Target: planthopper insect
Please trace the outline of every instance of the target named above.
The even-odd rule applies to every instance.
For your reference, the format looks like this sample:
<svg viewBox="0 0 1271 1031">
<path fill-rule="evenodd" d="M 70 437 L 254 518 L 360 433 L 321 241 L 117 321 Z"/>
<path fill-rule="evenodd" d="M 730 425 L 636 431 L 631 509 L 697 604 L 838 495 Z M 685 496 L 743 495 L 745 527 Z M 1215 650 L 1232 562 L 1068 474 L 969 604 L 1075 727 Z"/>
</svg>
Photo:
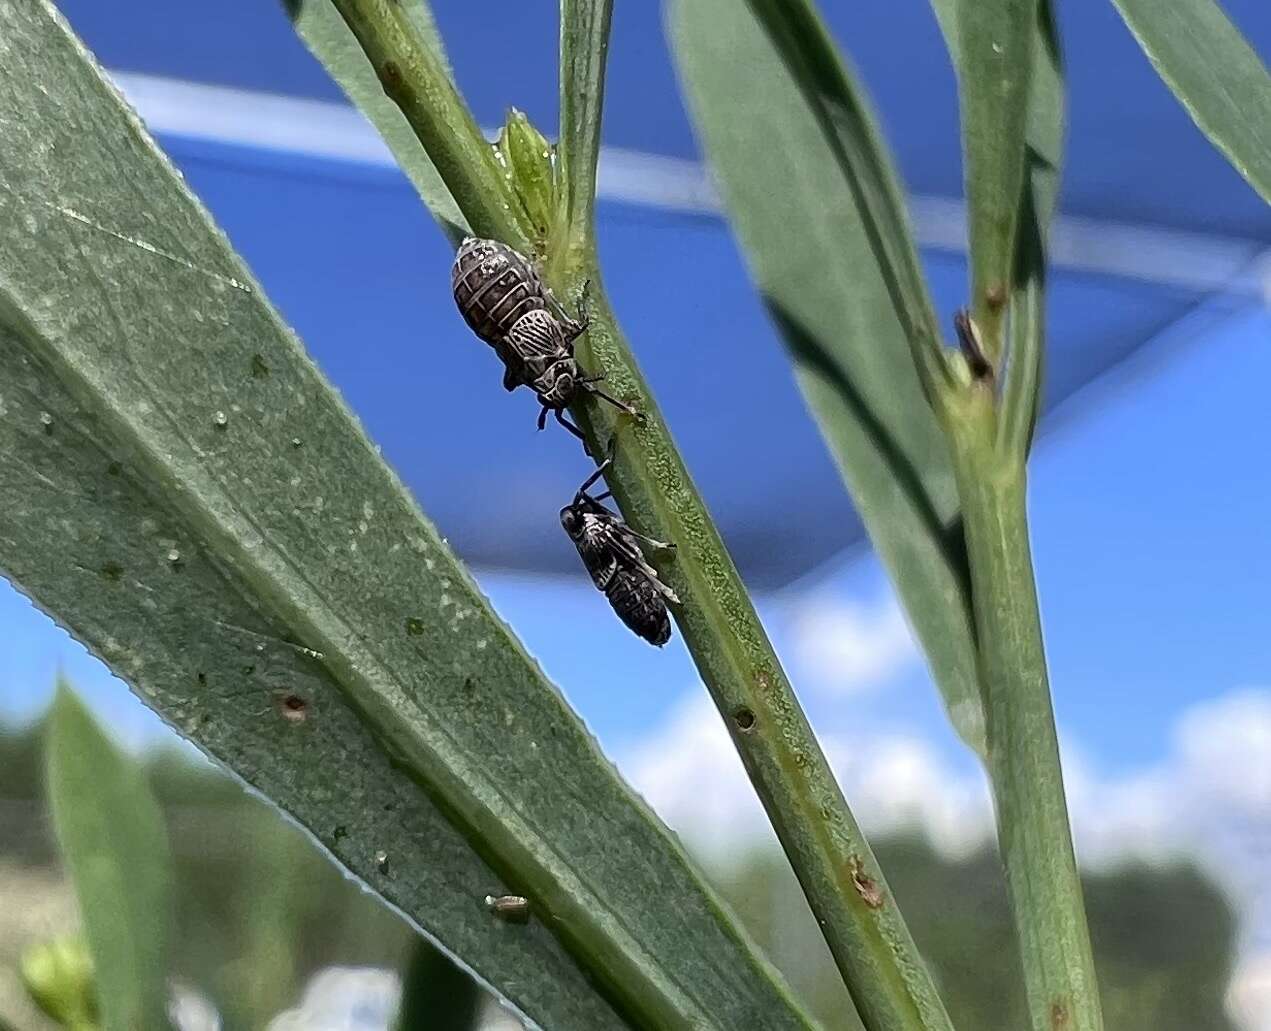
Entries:
<svg viewBox="0 0 1271 1031">
<path fill-rule="evenodd" d="M 626 626 L 646 641 L 661 647 L 669 640 L 671 630 L 666 601 L 680 603 L 673 590 L 661 581 L 658 572 L 646 561 L 640 545 L 658 549 L 672 549 L 674 545 L 658 542 L 637 533 L 601 503 L 610 493 L 593 497 L 588 490 L 613 462 L 609 456 L 579 488 L 571 504 L 560 511 L 562 525 L 576 547 L 596 587 L 606 595 L 615 612 Z"/>
<path fill-rule="evenodd" d="M 574 342 L 589 326 L 585 312 L 577 321 L 568 314 L 540 278 L 532 263 L 517 251 L 497 241 L 468 237 L 460 244 L 452 270 L 452 287 L 457 306 L 470 328 L 494 349 L 505 365 L 504 388 L 510 391 L 523 384 L 533 389 L 542 407 L 538 419 L 538 429 L 543 430 L 548 411 L 572 433 L 582 439 L 582 433 L 563 413 L 581 388 L 595 394 L 622 410 L 633 414 L 633 409 L 594 386 L 603 376 L 583 376 L 574 356 Z"/>
</svg>

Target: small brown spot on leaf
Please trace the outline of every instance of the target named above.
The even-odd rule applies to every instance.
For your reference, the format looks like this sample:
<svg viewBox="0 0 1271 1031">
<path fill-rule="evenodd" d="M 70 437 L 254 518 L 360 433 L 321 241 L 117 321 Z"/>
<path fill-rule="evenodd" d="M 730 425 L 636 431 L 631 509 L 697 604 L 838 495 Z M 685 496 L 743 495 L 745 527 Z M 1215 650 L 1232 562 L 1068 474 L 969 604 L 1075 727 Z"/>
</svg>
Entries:
<svg viewBox="0 0 1271 1031">
<path fill-rule="evenodd" d="M 252 377 L 256 379 L 263 379 L 268 377 L 271 370 L 261 354 L 257 353 L 252 356 L 250 365 Z"/>
<path fill-rule="evenodd" d="M 400 69 L 394 61 L 386 61 L 380 71 L 380 78 L 386 94 L 395 99 L 406 96 L 410 93 L 406 86 Z"/>
<path fill-rule="evenodd" d="M 734 722 L 738 729 L 744 733 L 748 733 L 753 730 L 756 724 L 756 718 L 754 712 L 747 707 L 743 706 L 734 711 L 733 716 Z"/>
<path fill-rule="evenodd" d="M 280 699 L 278 709 L 283 718 L 292 723 L 302 723 L 307 717 L 308 704 L 305 699 L 296 694 L 289 694 Z"/>
<path fill-rule="evenodd" d="M 1068 1007 L 1065 999 L 1058 998 L 1052 1001 L 1050 1009 L 1050 1017 L 1051 1027 L 1057 1031 L 1067 1027 L 1069 1014 Z"/>
<path fill-rule="evenodd" d="M 122 579 L 124 573 L 124 569 L 119 563 L 112 561 L 108 561 L 101 566 L 101 575 L 110 582 L 117 583 Z"/>
<path fill-rule="evenodd" d="M 885 900 L 883 891 L 878 884 L 865 870 L 859 857 L 853 857 L 851 861 L 851 872 L 854 887 L 858 894 L 869 908 L 874 909 L 881 908 Z"/>
<path fill-rule="evenodd" d="M 994 282 L 988 286 L 985 292 L 985 301 L 989 308 L 994 311 L 1000 310 L 1004 304 L 1006 299 L 1006 293 L 1004 285 L 1000 282 Z"/>
</svg>

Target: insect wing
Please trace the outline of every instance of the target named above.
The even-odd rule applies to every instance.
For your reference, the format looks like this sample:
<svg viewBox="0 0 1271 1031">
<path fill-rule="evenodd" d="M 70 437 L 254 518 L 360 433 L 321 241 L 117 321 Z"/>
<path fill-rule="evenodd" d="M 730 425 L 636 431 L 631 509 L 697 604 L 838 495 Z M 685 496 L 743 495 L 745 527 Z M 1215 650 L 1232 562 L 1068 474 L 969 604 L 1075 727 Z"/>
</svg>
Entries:
<svg viewBox="0 0 1271 1031">
<path fill-rule="evenodd" d="M 622 519 L 591 498 L 586 496 L 585 501 L 590 508 L 592 516 L 605 531 L 605 545 L 619 568 L 648 580 L 656 591 L 672 602 L 679 603 L 679 598 L 670 587 L 662 582 L 657 571 L 647 560 L 640 546 L 638 538 Z"/>
<path fill-rule="evenodd" d="M 587 570 L 597 588 L 604 591 L 620 567 L 614 547 L 615 535 L 612 527 L 595 514 L 588 513 L 581 516 L 580 530 L 572 538 Z"/>
<path fill-rule="evenodd" d="M 545 310 L 528 311 L 512 327 L 507 335 L 508 343 L 527 364 L 537 360 L 553 361 L 569 355 L 561 326 L 553 316 Z"/>
</svg>

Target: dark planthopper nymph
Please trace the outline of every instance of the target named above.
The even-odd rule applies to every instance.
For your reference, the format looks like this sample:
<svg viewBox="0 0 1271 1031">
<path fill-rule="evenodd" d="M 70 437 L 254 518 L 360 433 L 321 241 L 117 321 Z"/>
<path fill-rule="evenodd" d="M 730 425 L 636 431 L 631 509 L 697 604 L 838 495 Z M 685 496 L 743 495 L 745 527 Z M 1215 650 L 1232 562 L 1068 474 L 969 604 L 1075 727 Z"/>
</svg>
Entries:
<svg viewBox="0 0 1271 1031">
<path fill-rule="evenodd" d="M 588 323 L 585 313 L 577 320 L 567 313 L 541 279 L 530 260 L 513 249 L 497 241 L 468 237 L 460 244 L 452 270 L 452 287 L 457 306 L 470 328 L 496 351 L 505 366 L 504 388 L 510 391 L 523 384 L 532 388 L 542 406 L 537 427 L 543 429 L 548 411 L 572 433 L 582 439 L 582 433 L 563 413 L 580 389 L 594 393 L 629 414 L 633 409 L 594 386 L 603 376 L 583 376 L 574 357 L 574 341 L 586 331 Z"/>
<path fill-rule="evenodd" d="M 596 587 L 606 595 L 615 612 L 626 626 L 646 641 L 661 647 L 669 640 L 671 632 L 667 601 L 679 604 L 679 599 L 671 588 L 661 581 L 658 573 L 645 558 L 640 545 L 658 549 L 671 549 L 675 546 L 645 537 L 632 529 L 618 516 L 601 503 L 609 493 L 594 497 L 587 492 L 613 461 L 610 456 L 579 488 L 572 502 L 560 511 L 561 523 L 576 547 Z"/>
</svg>

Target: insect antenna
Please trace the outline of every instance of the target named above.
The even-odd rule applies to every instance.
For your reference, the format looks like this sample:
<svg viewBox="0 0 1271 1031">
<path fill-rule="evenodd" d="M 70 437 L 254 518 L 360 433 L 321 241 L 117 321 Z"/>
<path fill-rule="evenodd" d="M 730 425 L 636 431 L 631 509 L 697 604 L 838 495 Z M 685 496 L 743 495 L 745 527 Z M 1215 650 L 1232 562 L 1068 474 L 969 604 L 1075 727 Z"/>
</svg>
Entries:
<svg viewBox="0 0 1271 1031">
<path fill-rule="evenodd" d="M 605 377 L 600 376 L 578 381 L 583 388 L 595 395 L 605 400 L 626 414 L 634 416 L 638 414 L 634 408 L 622 401 L 613 397 L 594 385 L 594 382 Z"/>
</svg>

